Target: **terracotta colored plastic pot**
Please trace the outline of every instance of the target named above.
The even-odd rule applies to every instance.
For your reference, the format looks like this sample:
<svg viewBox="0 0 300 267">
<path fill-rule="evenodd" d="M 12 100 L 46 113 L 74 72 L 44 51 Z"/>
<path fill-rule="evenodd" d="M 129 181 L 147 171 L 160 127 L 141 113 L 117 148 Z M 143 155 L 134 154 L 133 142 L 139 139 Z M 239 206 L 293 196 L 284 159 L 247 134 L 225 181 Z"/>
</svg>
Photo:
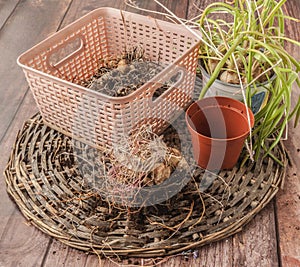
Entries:
<svg viewBox="0 0 300 267">
<path fill-rule="evenodd" d="M 194 157 L 198 165 L 203 168 L 210 170 L 232 169 L 237 162 L 245 141 L 250 132 L 250 131 L 254 124 L 254 116 L 251 110 L 245 106 L 242 102 L 228 97 L 208 97 L 193 103 L 186 112 L 186 121 L 192 140 Z"/>
</svg>

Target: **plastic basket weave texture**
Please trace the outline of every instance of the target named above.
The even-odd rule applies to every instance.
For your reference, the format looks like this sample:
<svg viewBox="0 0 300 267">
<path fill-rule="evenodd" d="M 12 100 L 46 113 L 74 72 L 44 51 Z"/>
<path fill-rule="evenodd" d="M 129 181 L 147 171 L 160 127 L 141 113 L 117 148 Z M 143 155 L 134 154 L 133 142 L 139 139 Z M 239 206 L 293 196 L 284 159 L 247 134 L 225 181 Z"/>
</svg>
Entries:
<svg viewBox="0 0 300 267">
<path fill-rule="evenodd" d="M 183 26 L 112 8 L 99 8 L 86 15 L 43 41 L 21 55 L 18 59 L 18 63 L 22 68 L 43 118 L 45 124 L 65 134 L 95 147 L 110 147 L 132 129 L 141 123 L 152 121 L 154 132 L 160 133 L 192 99 L 200 41 Z M 137 46 L 142 47 L 145 57 L 155 62 L 163 62 L 165 67 L 161 72 L 130 95 L 122 97 L 112 97 L 89 89 L 79 85 L 79 81 L 88 80 L 99 69 L 100 59 L 121 55 L 125 50 Z M 167 83 L 175 75 L 179 75 L 178 81 L 157 98 L 153 99 L 153 94 L 163 84 Z"/>
</svg>

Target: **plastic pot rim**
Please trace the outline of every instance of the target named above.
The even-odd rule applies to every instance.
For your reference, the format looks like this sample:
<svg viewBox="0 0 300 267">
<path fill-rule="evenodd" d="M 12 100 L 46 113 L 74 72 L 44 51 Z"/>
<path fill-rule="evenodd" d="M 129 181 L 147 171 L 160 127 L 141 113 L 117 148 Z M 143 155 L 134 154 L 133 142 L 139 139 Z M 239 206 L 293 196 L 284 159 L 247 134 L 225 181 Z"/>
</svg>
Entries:
<svg viewBox="0 0 300 267">
<path fill-rule="evenodd" d="M 198 100 L 191 104 L 188 108 L 186 112 L 185 117 L 188 127 L 196 134 L 201 136 L 205 140 L 209 141 L 213 140 L 215 142 L 233 141 L 241 138 L 247 136 L 253 127 L 254 125 L 254 116 L 251 110 L 251 109 L 248 108 L 250 120 L 250 124 L 251 128 L 248 127 L 247 131 L 244 133 L 234 137 L 228 138 L 215 138 L 206 136 L 202 134 L 197 131 L 191 126 L 190 121 L 192 116 L 188 116 L 188 112 L 191 106 L 196 104 L 200 101 L 202 101 L 203 100 Z M 229 109 L 234 111 L 239 114 L 247 121 L 247 125 L 249 126 L 249 122 L 248 117 L 246 112 L 244 116 L 241 112 L 241 110 L 234 107 L 229 107 L 225 105 L 219 104 L 221 105 L 215 104 L 214 105 L 210 105 L 203 107 L 205 108 L 200 109 L 196 112 L 194 114 L 198 112 L 200 110 L 202 110 L 214 107 L 221 108 Z M 232 101 L 237 101 L 231 98 L 225 97 L 221 97 L 218 96 L 209 98 L 226 98 L 231 100 Z M 238 101 L 238 103 L 239 102 L 244 105 L 242 102 Z M 246 105 L 245 108 L 247 108 Z"/>
</svg>

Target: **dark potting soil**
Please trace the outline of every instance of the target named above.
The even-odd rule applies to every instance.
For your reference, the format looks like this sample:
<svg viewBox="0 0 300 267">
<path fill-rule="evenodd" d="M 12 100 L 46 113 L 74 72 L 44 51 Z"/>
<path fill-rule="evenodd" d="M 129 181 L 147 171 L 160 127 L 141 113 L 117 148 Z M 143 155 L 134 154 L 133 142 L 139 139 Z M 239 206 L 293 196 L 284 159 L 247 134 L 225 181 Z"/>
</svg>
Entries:
<svg viewBox="0 0 300 267">
<path fill-rule="evenodd" d="M 165 68 L 165 64 L 151 61 L 143 57 L 143 52 L 133 49 L 132 51 L 120 56 L 106 59 L 101 59 L 100 62 L 101 67 L 97 71 L 90 79 L 81 83 L 85 87 L 112 97 L 121 97 L 129 95 L 151 80 Z M 174 75 L 170 80 L 163 84 L 160 84 L 154 93 L 152 98 L 157 98 L 178 81 L 180 75 Z M 156 82 L 160 81 L 153 81 Z"/>
</svg>

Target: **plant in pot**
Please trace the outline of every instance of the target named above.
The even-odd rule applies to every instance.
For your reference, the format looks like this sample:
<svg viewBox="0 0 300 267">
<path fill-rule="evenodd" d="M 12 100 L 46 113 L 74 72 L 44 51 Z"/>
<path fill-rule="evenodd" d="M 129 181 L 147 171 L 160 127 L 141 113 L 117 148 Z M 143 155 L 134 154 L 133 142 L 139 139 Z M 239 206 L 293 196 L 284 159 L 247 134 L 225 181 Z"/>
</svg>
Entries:
<svg viewBox="0 0 300 267">
<path fill-rule="evenodd" d="M 272 149 L 277 145 L 285 131 L 288 121 L 295 118 L 295 127 L 300 116 L 300 97 L 297 97 L 296 104 L 292 105 L 292 88 L 295 83 L 300 86 L 298 74 L 300 70 L 300 63 L 284 48 L 287 42 L 300 47 L 300 42 L 289 38 L 285 35 L 285 20 L 297 20 L 284 14 L 283 9 L 286 0 L 234 0 L 229 3 L 225 2 L 216 2 L 207 6 L 201 15 L 198 21 L 202 35 L 203 43 L 200 48 L 199 59 L 203 76 L 203 88 L 200 94 L 200 99 L 208 95 L 226 95 L 244 101 L 247 106 L 252 108 L 255 115 L 255 123 L 252 133 L 252 153 L 254 153 L 254 160 L 258 158 L 262 152 L 275 158 L 272 154 Z M 269 139 L 273 140 L 270 146 L 266 144 Z M 257 99 L 262 100 L 258 105 Z"/>
</svg>

